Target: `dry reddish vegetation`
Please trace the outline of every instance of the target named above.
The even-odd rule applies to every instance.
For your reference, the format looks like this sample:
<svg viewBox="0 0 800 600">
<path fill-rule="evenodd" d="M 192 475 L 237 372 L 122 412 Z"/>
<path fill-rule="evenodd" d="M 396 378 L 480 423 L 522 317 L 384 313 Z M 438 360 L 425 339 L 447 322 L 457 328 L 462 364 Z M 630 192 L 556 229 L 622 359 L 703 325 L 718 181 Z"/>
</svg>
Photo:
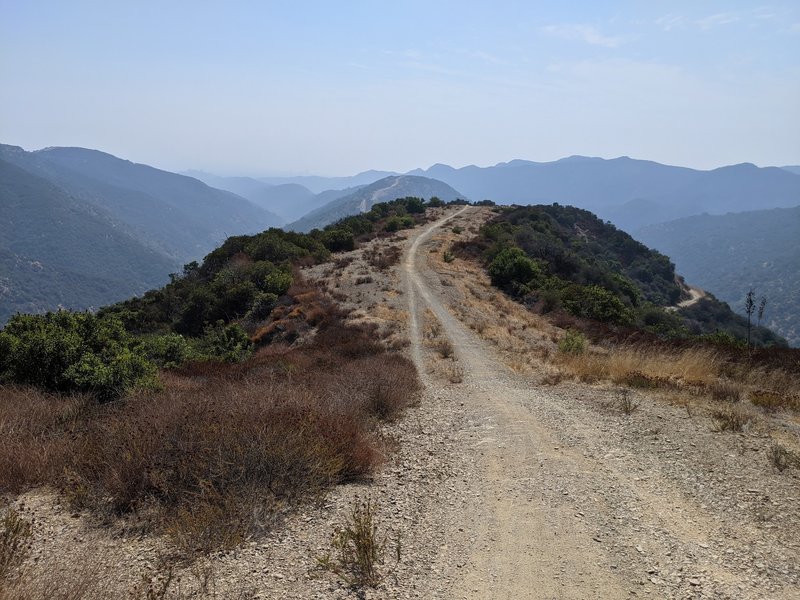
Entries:
<svg viewBox="0 0 800 600">
<path fill-rule="evenodd" d="M 347 326 L 341 317 L 327 311 L 317 332 L 299 349 L 281 343 L 263 348 L 245 363 L 234 365 L 215 363 L 194 364 L 179 372 L 163 373 L 163 391 L 136 395 L 100 406 L 87 397 L 56 397 L 25 388 L 0 388 L 0 493 L 9 495 L 37 485 L 55 485 L 73 505 L 107 516 L 128 515 L 169 534 L 186 551 L 236 545 L 244 536 L 272 525 L 290 506 L 315 497 L 329 485 L 369 476 L 383 458 L 383 448 L 375 429 L 377 421 L 392 418 L 416 399 L 419 386 L 414 366 L 406 357 L 386 351 L 372 328 Z"/>
</svg>

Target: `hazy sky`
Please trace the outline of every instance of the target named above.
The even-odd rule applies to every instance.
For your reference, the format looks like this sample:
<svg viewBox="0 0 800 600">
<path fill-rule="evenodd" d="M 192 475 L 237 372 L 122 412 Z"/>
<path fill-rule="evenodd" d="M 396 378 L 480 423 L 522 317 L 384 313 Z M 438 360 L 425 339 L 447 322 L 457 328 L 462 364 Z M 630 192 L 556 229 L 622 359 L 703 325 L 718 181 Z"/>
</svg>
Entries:
<svg viewBox="0 0 800 600">
<path fill-rule="evenodd" d="M 34 149 L 57 144 L 90 147 L 171 170 L 194 168 L 225 174 L 319 173 L 348 174 L 371 168 L 403 171 L 436 163 L 485 165 L 516 158 L 545 161 L 573 154 L 613 157 L 622 155 L 702 168 L 747 161 L 763 165 L 800 164 L 800 4 L 795 0 L 762 3 L 695 1 L 578 2 L 442 1 L 160 1 L 0 0 L 0 141 Z"/>
</svg>

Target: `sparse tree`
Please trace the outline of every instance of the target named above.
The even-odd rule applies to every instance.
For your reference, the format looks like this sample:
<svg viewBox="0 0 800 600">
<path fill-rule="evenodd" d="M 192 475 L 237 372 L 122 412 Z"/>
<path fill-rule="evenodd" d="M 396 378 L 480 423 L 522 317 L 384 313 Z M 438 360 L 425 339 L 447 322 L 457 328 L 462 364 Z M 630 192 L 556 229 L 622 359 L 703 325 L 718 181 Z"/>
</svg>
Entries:
<svg viewBox="0 0 800 600">
<path fill-rule="evenodd" d="M 760 327 L 764 315 L 764 311 L 767 303 L 767 298 L 763 295 L 759 302 L 757 315 L 758 321 L 758 326 Z"/>
<path fill-rule="evenodd" d="M 748 348 L 752 347 L 751 346 L 751 326 L 752 316 L 755 310 L 755 291 L 751 287 L 746 296 L 745 301 L 745 311 L 747 315 L 748 322 L 747 323 L 747 340 Z"/>
</svg>

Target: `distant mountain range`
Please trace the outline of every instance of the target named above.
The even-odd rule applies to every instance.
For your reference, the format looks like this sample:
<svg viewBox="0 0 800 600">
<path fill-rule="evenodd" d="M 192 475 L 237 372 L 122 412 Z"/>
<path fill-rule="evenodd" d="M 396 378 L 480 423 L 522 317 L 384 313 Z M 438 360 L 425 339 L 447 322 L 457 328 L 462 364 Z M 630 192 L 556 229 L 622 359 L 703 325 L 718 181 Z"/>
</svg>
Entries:
<svg viewBox="0 0 800 600">
<path fill-rule="evenodd" d="M 444 201 L 448 201 L 466 198 L 462 194 L 443 182 L 424 177 L 405 175 L 395 175 L 386 177 L 366 186 L 361 187 L 347 195 L 336 199 L 311 212 L 301 219 L 287 225 L 287 229 L 306 233 L 316 228 L 321 228 L 344 217 L 368 211 L 374 204 L 410 196 L 428 199 L 435 196 Z"/>
<path fill-rule="evenodd" d="M 628 232 L 642 226 L 705 212 L 716 214 L 768 208 L 797 206 L 800 202 L 800 178 L 787 170 L 774 167 L 760 168 L 748 163 L 703 171 L 622 157 L 611 160 L 574 156 L 553 162 L 541 163 L 519 160 L 484 168 L 473 166 L 455 169 L 446 165 L 435 165 L 426 170 L 416 170 L 409 173 L 434 178 L 449 184 L 475 200 L 490 199 L 503 204 L 547 204 L 556 202 L 588 209 Z"/>
<path fill-rule="evenodd" d="M 202 181 L 210 186 L 232 192 L 249 200 L 258 206 L 279 216 L 283 223 L 296 220 L 325 204 L 354 191 L 356 187 L 347 187 L 343 189 L 327 189 L 316 194 L 303 185 L 289 181 L 274 183 L 268 183 L 264 180 L 247 177 L 222 177 L 200 171 L 185 171 L 184 174 Z M 301 179 L 335 179 L 344 182 L 355 178 L 297 178 Z"/>
<path fill-rule="evenodd" d="M 275 177 L 263 177 L 258 180 L 272 185 L 291 184 L 297 184 L 305 187 L 315 194 L 328 190 L 338 189 L 353 188 L 371 184 L 386 177 L 396 175 L 401 175 L 402 173 L 374 170 L 368 170 L 352 176 L 333 177 L 313 176 Z"/>
<path fill-rule="evenodd" d="M 201 258 L 229 235 L 257 232 L 279 223 L 278 217 L 237 195 L 209 187 L 198 180 L 126 161 L 105 153 L 79 148 L 50 148 L 30 153 L 16 146 L 0 145 L 0 211 L 0 324 L 16 311 L 36 312 L 63 306 L 74 308 L 96 307 L 139 293 L 160 284 L 183 263 Z"/>
<path fill-rule="evenodd" d="M 689 282 L 711 291 L 719 298 L 729 303 L 739 314 L 744 314 L 744 298 L 750 288 L 755 288 L 757 297 L 766 296 L 768 301 L 765 313 L 765 325 L 782 335 L 795 347 L 800 347 L 800 206 L 789 209 L 777 209 L 722 215 L 698 215 L 639 229 L 634 235 L 637 239 L 669 256 Z"/>
<path fill-rule="evenodd" d="M 447 184 L 472 200 L 490 199 L 500 204 L 547 204 L 556 203 L 588 209 L 628 232 L 643 226 L 701 213 L 719 214 L 800 205 L 800 167 L 789 166 L 760 168 L 746 163 L 705 171 L 622 157 L 611 159 L 573 156 L 556 161 L 540 163 L 523 160 L 516 160 L 487 167 L 470 166 L 457 168 L 438 163 L 427 169 L 415 169 L 405 174 L 438 180 Z M 257 180 L 275 185 L 287 184 L 304 185 L 310 191 L 330 186 L 371 184 L 384 177 L 399 175 L 380 171 L 366 171 L 350 178 L 294 177 L 286 178 L 264 178 Z"/>
<path fill-rule="evenodd" d="M 800 166 L 758 168 L 748 163 L 703 171 L 622 157 L 610 160 L 578 156 L 545 163 L 517 160 L 486 167 L 455 168 L 441 164 L 403 174 L 369 170 L 350 177 L 222 177 L 193 170 L 181 175 L 126 161 L 102 152 L 80 148 L 49 148 L 29 153 L 16 146 L 0 145 L 0 184 L 2 216 L 11 215 L 0 230 L 0 294 L 6 314 L 14 310 L 43 310 L 60 304 L 77 308 L 95 306 L 135 294 L 164 280 L 167 274 L 183 263 L 200 258 L 228 236 L 261 231 L 274 225 L 305 232 L 368 209 L 375 203 L 406 196 L 494 200 L 500 204 L 568 204 L 589 210 L 627 231 L 701 213 L 720 214 L 800 205 Z M 692 268 L 681 259 L 680 270 L 701 286 L 704 281 L 694 278 Z M 679 260 L 681 248 L 658 247 Z M 732 298 L 710 284 L 711 291 L 726 299 Z"/>
</svg>

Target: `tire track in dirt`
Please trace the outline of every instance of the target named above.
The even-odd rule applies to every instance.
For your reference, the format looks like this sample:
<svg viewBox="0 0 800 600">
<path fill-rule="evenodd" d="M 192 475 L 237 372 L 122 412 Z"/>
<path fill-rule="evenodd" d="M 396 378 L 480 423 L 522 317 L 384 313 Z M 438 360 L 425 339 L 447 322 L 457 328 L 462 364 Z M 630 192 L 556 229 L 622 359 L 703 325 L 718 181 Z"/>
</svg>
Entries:
<svg viewBox="0 0 800 600">
<path fill-rule="evenodd" d="M 575 519 L 569 506 L 545 508 L 532 501 L 537 492 L 531 484 L 542 478 L 541 467 L 544 460 L 579 463 L 577 458 L 565 453 L 522 405 L 530 391 L 513 386 L 502 367 L 490 358 L 486 343 L 465 327 L 446 309 L 420 275 L 418 249 L 446 222 L 470 209 L 466 208 L 433 224 L 413 241 L 405 257 L 404 265 L 411 323 L 412 355 L 421 374 L 425 374 L 419 325 L 425 305 L 432 310 L 456 349 L 457 356 L 466 372 L 463 401 L 488 413 L 490 435 L 477 443 L 484 453 L 480 465 L 484 497 L 469 505 L 463 516 L 464 525 L 473 528 L 476 542 L 466 550 L 465 571 L 453 593 L 453 597 L 489 598 L 559 598 L 565 589 L 574 598 L 621 598 L 629 595 L 609 567 L 611 559 L 598 551 L 588 531 L 574 528 Z"/>
</svg>

